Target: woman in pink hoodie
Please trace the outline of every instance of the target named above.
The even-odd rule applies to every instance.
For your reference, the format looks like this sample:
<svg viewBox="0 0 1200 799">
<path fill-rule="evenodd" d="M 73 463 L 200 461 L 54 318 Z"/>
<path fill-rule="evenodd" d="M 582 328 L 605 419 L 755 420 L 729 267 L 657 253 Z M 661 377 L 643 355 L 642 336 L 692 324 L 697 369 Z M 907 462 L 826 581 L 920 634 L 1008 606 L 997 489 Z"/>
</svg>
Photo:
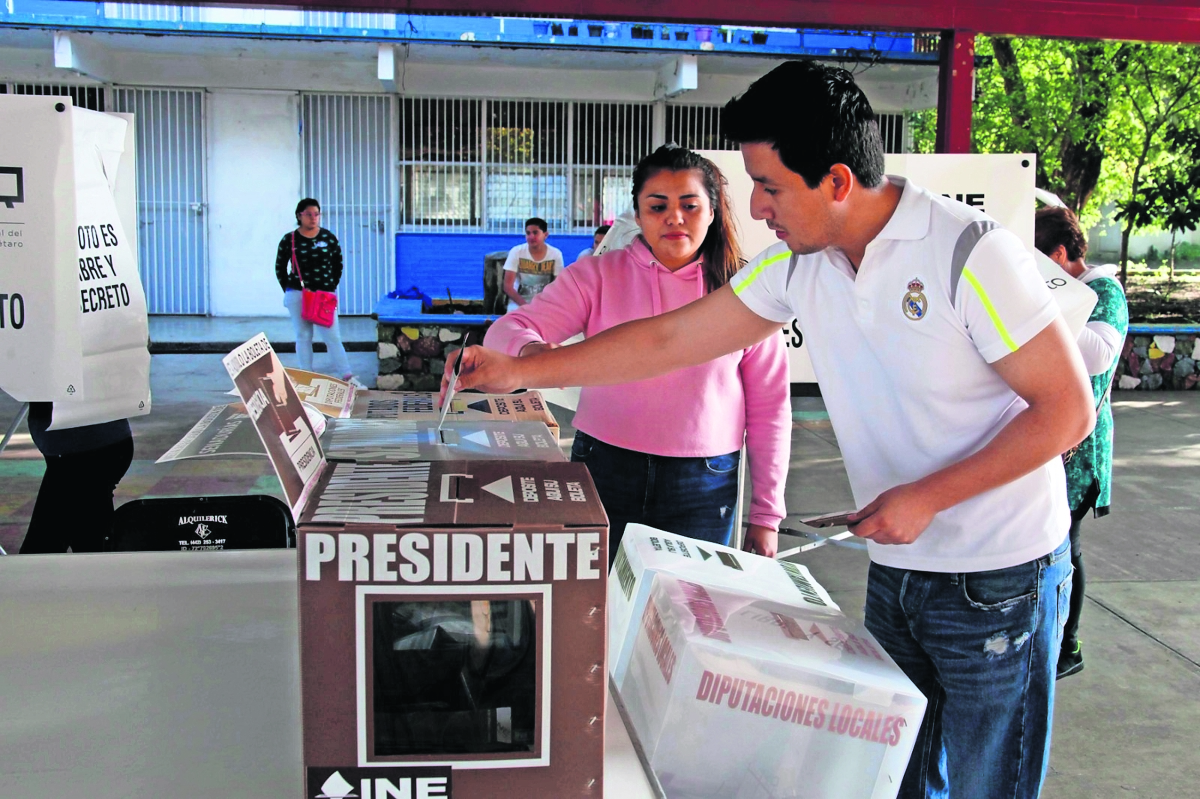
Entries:
<svg viewBox="0 0 1200 799">
<path fill-rule="evenodd" d="M 626 523 L 638 523 L 703 540 L 727 545 L 734 530 L 740 449 L 747 444 L 752 491 L 746 549 L 770 556 L 777 550 L 777 528 L 785 515 L 783 491 L 789 461 L 791 420 L 786 358 L 782 338 L 778 336 L 710 362 L 639 382 L 582 389 L 574 424 L 577 430 L 571 460 L 587 464 L 610 520 L 609 560 L 615 557 Z M 668 145 L 641 160 L 633 173 L 633 204 L 642 233 L 626 248 L 580 259 L 528 305 L 495 322 L 483 344 L 513 356 L 531 355 L 579 333 L 590 336 L 622 323 L 674 310 L 725 284 L 742 264 L 723 176 L 713 163 L 689 150 Z"/>
</svg>

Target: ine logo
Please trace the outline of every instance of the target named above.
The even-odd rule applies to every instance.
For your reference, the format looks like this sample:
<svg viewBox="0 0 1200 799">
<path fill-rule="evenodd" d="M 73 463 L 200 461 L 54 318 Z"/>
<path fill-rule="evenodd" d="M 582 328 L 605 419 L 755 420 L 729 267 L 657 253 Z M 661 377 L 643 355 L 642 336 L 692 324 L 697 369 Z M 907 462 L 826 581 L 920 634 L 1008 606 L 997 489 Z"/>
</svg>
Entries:
<svg viewBox="0 0 1200 799">
<path fill-rule="evenodd" d="M 424 767 L 329 768 L 309 767 L 308 772 L 308 796 L 312 799 L 452 799 L 450 767 Z M 313 794 L 314 789 L 320 792 Z"/>
<path fill-rule="evenodd" d="M 0 201 L 9 209 L 13 209 L 15 203 L 24 203 L 23 188 L 23 168 L 17 167 L 0 166 Z"/>
</svg>

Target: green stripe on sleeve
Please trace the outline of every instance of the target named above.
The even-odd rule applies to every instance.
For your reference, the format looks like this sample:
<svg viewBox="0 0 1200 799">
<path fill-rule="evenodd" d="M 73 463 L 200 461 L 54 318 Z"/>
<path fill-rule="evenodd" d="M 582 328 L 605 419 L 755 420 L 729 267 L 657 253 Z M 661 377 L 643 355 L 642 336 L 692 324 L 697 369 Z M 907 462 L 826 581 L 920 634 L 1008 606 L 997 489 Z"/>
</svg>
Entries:
<svg viewBox="0 0 1200 799">
<path fill-rule="evenodd" d="M 790 258 L 791 254 L 790 250 L 766 258 L 746 276 L 747 277 L 734 288 L 735 295 L 739 295 L 753 283 L 759 276 L 765 268 L 779 262 Z"/>
<path fill-rule="evenodd" d="M 993 323 L 1004 344 L 1013 352 L 1017 351 L 1019 347 L 1012 338 L 986 292 L 970 269 L 964 267 L 961 275 L 965 278 L 975 291 L 988 315 Z"/>
</svg>

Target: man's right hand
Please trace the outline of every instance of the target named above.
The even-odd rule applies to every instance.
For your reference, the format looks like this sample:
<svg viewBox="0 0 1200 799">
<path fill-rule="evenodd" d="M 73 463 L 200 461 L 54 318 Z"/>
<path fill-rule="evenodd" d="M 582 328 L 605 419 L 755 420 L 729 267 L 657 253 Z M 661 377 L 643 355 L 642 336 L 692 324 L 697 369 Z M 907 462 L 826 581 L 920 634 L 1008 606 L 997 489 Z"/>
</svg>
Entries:
<svg viewBox="0 0 1200 799">
<path fill-rule="evenodd" d="M 523 387 L 520 378 L 518 365 L 519 359 L 479 346 L 470 346 L 463 351 L 460 365 L 457 390 L 476 389 L 486 393 L 507 394 Z M 455 358 L 448 358 L 444 369 L 439 400 L 439 405 L 447 390 L 453 375 Z"/>
</svg>

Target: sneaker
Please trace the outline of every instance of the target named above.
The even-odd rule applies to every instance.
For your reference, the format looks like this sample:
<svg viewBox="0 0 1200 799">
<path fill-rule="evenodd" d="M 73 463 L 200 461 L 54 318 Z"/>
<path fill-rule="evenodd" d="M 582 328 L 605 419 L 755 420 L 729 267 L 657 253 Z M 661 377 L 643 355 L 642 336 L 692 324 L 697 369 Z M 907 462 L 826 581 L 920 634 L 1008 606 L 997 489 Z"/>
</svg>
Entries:
<svg viewBox="0 0 1200 799">
<path fill-rule="evenodd" d="M 1081 642 L 1077 641 L 1072 651 L 1068 651 L 1064 648 L 1060 655 L 1057 665 L 1056 679 L 1060 679 L 1081 672 L 1084 666 L 1081 650 Z"/>
<path fill-rule="evenodd" d="M 350 385 L 357 389 L 367 389 L 368 387 L 364 384 L 354 375 L 351 375 L 344 378 Z"/>
</svg>

